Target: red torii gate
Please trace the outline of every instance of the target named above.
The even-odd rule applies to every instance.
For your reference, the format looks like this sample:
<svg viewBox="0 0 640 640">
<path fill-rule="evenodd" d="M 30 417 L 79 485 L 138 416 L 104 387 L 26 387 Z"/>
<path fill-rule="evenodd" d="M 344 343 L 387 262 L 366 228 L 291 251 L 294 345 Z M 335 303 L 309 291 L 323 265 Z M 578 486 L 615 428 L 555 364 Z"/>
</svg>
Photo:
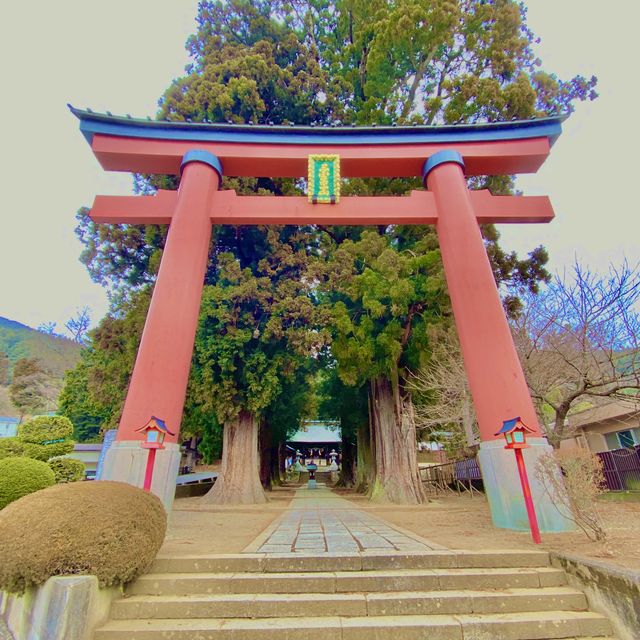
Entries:
<svg viewBox="0 0 640 640">
<path fill-rule="evenodd" d="M 183 123 L 117 117 L 70 108 L 104 170 L 181 175 L 179 191 L 160 191 L 154 196 L 97 196 L 89 216 L 97 223 L 170 224 L 169 232 L 116 438 L 106 457 L 103 477 L 142 486 L 145 459 L 137 431 L 153 414 L 161 417 L 175 435 L 158 458 L 159 467 L 152 488 L 170 507 L 179 460 L 178 440 L 213 224 L 339 224 L 344 225 L 435 224 L 453 310 L 481 435 L 480 463 L 495 525 L 523 530 L 529 528 L 512 458 L 504 453 L 502 440 L 494 435 L 505 420 L 518 416 L 533 429 L 532 448 L 527 451 L 530 464 L 549 447 L 541 433 L 479 229 L 480 223 L 520 223 L 549 222 L 554 216 L 548 197 L 493 196 L 487 191 L 469 191 L 465 176 L 534 172 L 542 165 L 560 131 L 564 116 L 479 125 L 391 127 L 303 127 Z M 342 177 L 422 177 L 428 190 L 401 197 L 343 197 L 337 205 L 316 206 L 302 197 L 237 196 L 234 191 L 219 191 L 222 176 L 305 177 L 309 154 L 339 154 Z M 568 526 L 536 482 L 533 489 L 542 531 L 564 530 Z"/>
</svg>

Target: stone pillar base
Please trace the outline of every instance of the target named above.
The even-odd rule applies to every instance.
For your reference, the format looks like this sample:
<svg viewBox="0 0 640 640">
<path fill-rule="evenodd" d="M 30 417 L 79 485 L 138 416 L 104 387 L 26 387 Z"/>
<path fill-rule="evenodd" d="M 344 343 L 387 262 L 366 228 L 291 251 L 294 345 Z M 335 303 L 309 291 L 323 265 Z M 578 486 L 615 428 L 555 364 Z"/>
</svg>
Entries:
<svg viewBox="0 0 640 640">
<path fill-rule="evenodd" d="M 121 589 L 117 587 L 99 589 L 97 577 L 90 575 L 81 576 L 54 576 L 38 587 L 29 588 L 23 595 L 5 593 L 0 590 L 0 621 L 4 620 L 13 637 L 17 640 L 91 640 L 95 629 L 107 622 L 112 601 L 121 595 Z M 5 637 L 0 627 L 0 637 Z"/>
<path fill-rule="evenodd" d="M 529 531 L 529 524 L 518 474 L 514 452 L 504 449 L 504 440 L 485 441 L 480 444 L 479 461 L 481 467 L 485 491 L 489 504 L 494 526 L 521 531 Z M 530 448 L 524 449 L 523 453 L 540 531 L 545 533 L 575 531 L 575 524 L 561 514 L 537 477 L 536 472 L 537 461 L 540 456 L 551 451 L 552 447 L 547 443 L 546 438 L 526 438 Z"/>
<path fill-rule="evenodd" d="M 141 447 L 140 441 L 115 441 L 108 450 L 105 457 L 101 480 L 109 480 L 123 482 L 142 488 L 144 481 L 148 452 Z M 159 497 L 163 503 L 167 512 L 170 514 L 174 498 L 181 454 L 179 445 L 175 443 L 167 443 L 164 449 L 157 450 L 152 481 L 151 491 Z"/>
</svg>

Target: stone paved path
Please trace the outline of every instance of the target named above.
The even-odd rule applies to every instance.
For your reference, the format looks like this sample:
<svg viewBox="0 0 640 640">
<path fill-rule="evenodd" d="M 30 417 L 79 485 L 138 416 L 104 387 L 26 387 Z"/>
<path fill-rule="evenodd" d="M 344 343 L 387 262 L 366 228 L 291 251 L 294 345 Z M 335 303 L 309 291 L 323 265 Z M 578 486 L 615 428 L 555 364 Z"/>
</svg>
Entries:
<svg viewBox="0 0 640 640">
<path fill-rule="evenodd" d="M 353 503 L 338 496 L 322 485 L 318 485 L 318 489 L 310 490 L 304 487 L 297 491 L 287 512 L 255 543 L 245 551 L 265 553 L 342 553 L 370 551 L 411 552 L 429 551 L 443 547 L 422 539 L 414 534 L 400 530 L 388 523 L 372 516 L 356 508 Z"/>
</svg>

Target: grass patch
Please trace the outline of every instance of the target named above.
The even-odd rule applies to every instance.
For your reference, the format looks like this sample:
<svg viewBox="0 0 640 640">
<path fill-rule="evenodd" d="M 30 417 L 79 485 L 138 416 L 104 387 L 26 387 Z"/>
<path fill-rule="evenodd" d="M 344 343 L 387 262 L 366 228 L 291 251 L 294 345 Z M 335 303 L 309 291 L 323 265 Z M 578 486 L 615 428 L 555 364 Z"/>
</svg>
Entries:
<svg viewBox="0 0 640 640">
<path fill-rule="evenodd" d="M 640 502 L 640 491 L 620 491 L 616 492 L 608 492 L 601 495 L 598 499 L 602 501 L 613 502 Z"/>
</svg>

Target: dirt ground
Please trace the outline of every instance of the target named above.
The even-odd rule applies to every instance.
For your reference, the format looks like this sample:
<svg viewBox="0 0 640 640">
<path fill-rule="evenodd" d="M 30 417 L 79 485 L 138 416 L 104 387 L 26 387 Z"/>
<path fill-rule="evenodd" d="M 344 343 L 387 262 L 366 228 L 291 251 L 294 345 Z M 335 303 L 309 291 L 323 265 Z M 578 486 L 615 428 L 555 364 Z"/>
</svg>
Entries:
<svg viewBox="0 0 640 640">
<path fill-rule="evenodd" d="M 254 505 L 203 505 L 200 497 L 182 498 L 176 500 L 170 518 L 166 537 L 158 555 L 176 555 L 237 553 L 241 552 L 280 515 L 285 511 L 294 494 L 294 488 L 278 488 L 268 493 L 270 501 L 266 504 Z"/>
<path fill-rule="evenodd" d="M 487 502 L 483 496 L 456 495 L 439 497 L 426 504 L 417 506 L 377 505 L 370 502 L 363 496 L 351 494 L 342 494 L 361 509 L 449 548 L 466 550 L 512 548 L 535 548 L 529 533 L 517 532 L 493 527 Z M 582 531 L 558 534 L 542 534 L 542 544 L 537 548 L 559 551 L 590 557 L 628 568 L 640 569 L 640 502 L 627 502 L 599 501 L 598 509 L 610 538 L 606 546 L 589 540 Z"/>
<path fill-rule="evenodd" d="M 488 505 L 483 496 L 455 495 L 436 498 L 425 504 L 416 506 L 372 503 L 364 496 L 343 490 L 335 490 L 343 497 L 352 501 L 357 508 L 417 534 L 426 539 L 452 549 L 476 549 L 535 548 L 529 534 L 496 528 L 492 525 Z M 175 501 L 166 538 L 159 554 L 181 555 L 241 552 L 286 510 L 295 492 L 295 486 L 269 491 L 269 503 L 260 505 L 218 506 L 202 504 L 199 497 L 179 499 Z M 582 532 L 558 534 L 542 534 L 542 548 L 576 554 L 613 563 L 626 568 L 640 569 L 640 502 L 602 501 L 598 506 L 610 539 L 608 545 L 589 541 Z"/>
</svg>

